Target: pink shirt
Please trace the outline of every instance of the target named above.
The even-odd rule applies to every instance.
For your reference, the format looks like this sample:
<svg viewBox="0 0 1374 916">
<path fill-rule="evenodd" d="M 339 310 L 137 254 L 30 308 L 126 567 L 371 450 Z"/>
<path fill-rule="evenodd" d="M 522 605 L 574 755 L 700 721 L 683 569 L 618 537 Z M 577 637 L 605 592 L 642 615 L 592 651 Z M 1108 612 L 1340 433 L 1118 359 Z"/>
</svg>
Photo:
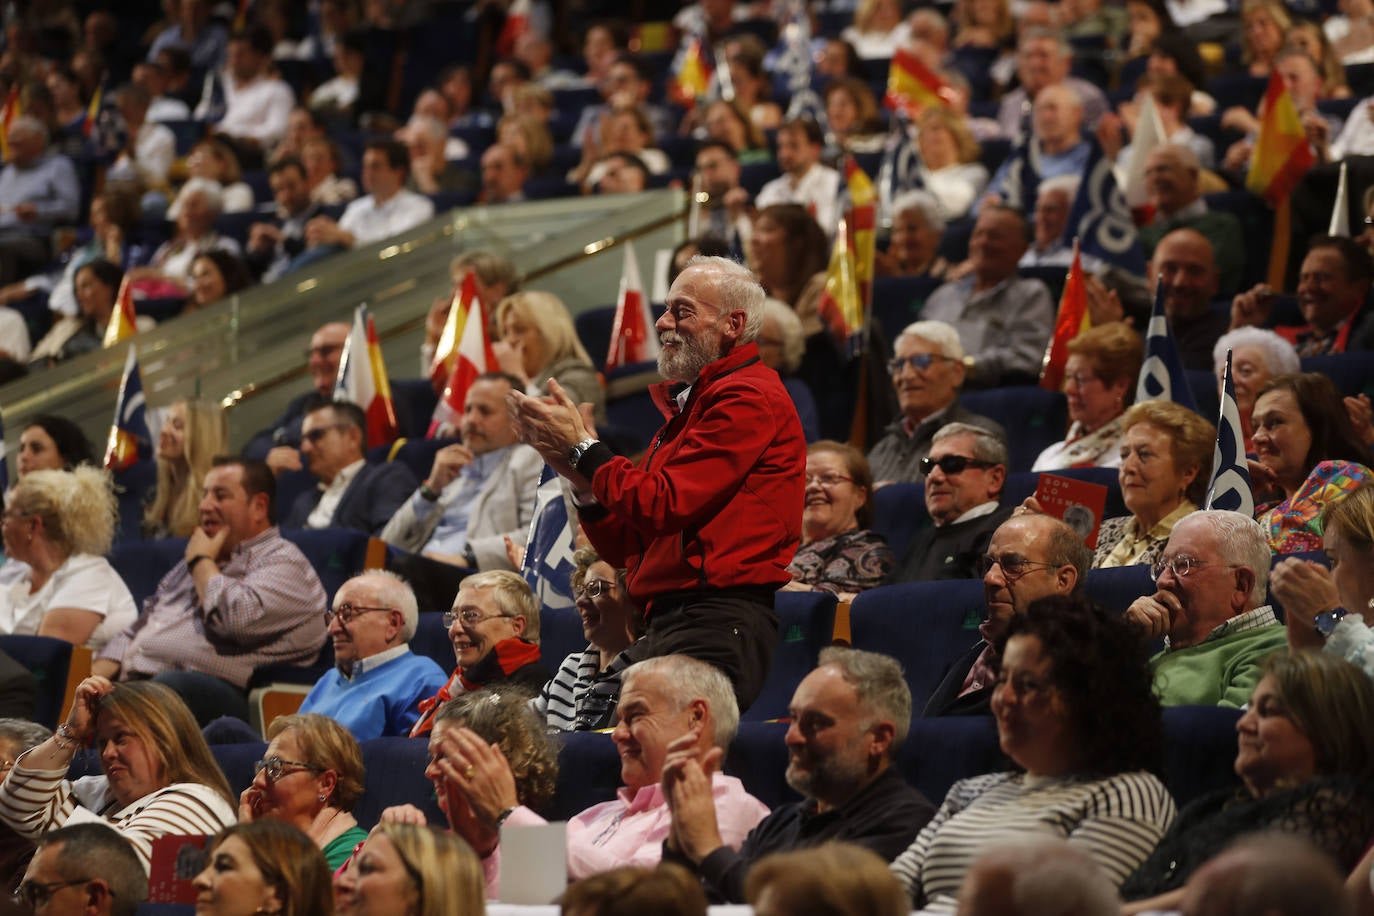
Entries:
<svg viewBox="0 0 1374 916">
<path fill-rule="evenodd" d="M 626 865 L 653 867 L 661 860 L 662 844 L 669 832 L 671 816 L 660 784 L 656 783 L 634 792 L 622 786 L 616 800 L 593 806 L 571 819 L 567 826 L 567 865 L 570 881 Z M 768 807 L 748 793 L 739 779 L 716 772 L 712 778 L 718 828 L 724 843 L 737 850 L 749 832 L 770 812 Z M 499 848 L 483 861 L 488 899 L 496 899 L 500 864 Z M 516 826 L 547 823 L 540 816 L 522 806 L 512 813 L 505 823 Z"/>
</svg>

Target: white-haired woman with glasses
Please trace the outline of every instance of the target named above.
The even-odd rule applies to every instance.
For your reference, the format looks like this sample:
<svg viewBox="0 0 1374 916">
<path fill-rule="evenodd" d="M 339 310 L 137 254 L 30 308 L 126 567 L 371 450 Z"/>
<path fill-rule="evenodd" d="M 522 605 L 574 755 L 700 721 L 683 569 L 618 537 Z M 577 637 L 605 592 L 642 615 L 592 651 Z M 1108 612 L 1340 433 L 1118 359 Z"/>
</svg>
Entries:
<svg viewBox="0 0 1374 916">
<path fill-rule="evenodd" d="M 1274 377 L 1301 372 L 1300 360 L 1292 344 L 1271 330 L 1254 327 L 1242 327 L 1228 332 L 1219 338 L 1213 349 L 1215 374 L 1220 384 L 1225 369 L 1227 350 L 1232 352 L 1232 377 L 1246 453 L 1252 452 L 1252 414 L 1259 391 Z"/>
<path fill-rule="evenodd" d="M 891 551 L 882 536 L 870 530 L 873 510 L 873 482 L 868 462 L 861 452 L 851 446 L 831 440 L 821 440 L 808 448 L 804 501 L 802 544 L 789 567 L 792 578 L 786 590 L 828 591 L 846 600 L 865 590 L 882 584 L 892 572 L 894 561 Z"/>
<path fill-rule="evenodd" d="M 575 552 L 571 584 L 588 647 L 565 656 L 556 675 L 546 683 L 533 704 L 533 709 L 550 728 L 560 730 L 597 730 L 614 726 L 620 688 L 620 674 L 631 662 L 624 652 L 644 629 L 643 613 L 630 599 L 625 588 L 626 570 L 613 568 L 592 549 L 583 547 Z"/>
<path fill-rule="evenodd" d="M 331 871 L 340 867 L 367 836 L 351 813 L 365 786 L 365 772 L 360 746 L 346 727 L 320 714 L 300 714 L 277 717 L 268 729 L 269 743 L 262 759 L 256 762 L 253 783 L 240 795 L 238 817 L 240 823 L 273 818 L 291 824 L 311 838 L 322 851 Z"/>
</svg>

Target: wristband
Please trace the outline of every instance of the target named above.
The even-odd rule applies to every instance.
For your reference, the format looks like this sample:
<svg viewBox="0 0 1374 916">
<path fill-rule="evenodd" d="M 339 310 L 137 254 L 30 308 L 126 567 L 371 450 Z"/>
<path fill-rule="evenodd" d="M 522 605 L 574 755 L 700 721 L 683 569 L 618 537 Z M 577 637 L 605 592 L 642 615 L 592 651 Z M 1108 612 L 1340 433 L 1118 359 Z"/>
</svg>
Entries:
<svg viewBox="0 0 1374 916">
<path fill-rule="evenodd" d="M 55 730 L 53 734 L 53 738 L 61 750 L 68 750 L 80 743 L 73 734 L 69 725 L 63 721 Z"/>
<path fill-rule="evenodd" d="M 195 568 L 201 561 L 212 560 L 214 558 L 208 555 L 200 554 L 192 557 L 187 563 L 188 572 L 194 573 Z"/>
<path fill-rule="evenodd" d="M 504 809 L 497 816 L 495 820 L 495 826 L 498 830 L 502 828 L 506 820 L 513 814 L 517 807 L 512 806 Z"/>
</svg>

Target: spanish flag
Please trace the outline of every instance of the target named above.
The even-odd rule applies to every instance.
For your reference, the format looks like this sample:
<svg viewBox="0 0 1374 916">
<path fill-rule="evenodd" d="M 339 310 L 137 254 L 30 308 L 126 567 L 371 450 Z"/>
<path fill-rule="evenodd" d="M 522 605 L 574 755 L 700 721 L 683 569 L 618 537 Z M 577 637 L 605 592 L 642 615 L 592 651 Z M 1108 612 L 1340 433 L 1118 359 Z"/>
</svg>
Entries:
<svg viewBox="0 0 1374 916">
<path fill-rule="evenodd" d="M 1246 184 L 1247 190 L 1264 197 L 1273 207 L 1286 200 L 1303 175 L 1315 164 L 1315 156 L 1310 146 L 1298 111 L 1277 69 L 1272 72 L 1261 108 L 1260 126 L 1251 156 Z"/>
<path fill-rule="evenodd" d="M 122 470 L 129 467 L 138 460 L 140 443 L 151 444 L 151 436 L 146 420 L 146 404 L 135 347 L 130 344 L 118 395 L 115 414 L 108 438 L 104 461 L 105 468 L 112 470 Z"/>
<path fill-rule="evenodd" d="M 400 434 L 387 373 L 374 321 L 365 304 L 356 306 L 353 324 L 340 361 L 334 394 L 335 400 L 348 400 L 364 410 L 367 423 L 366 435 L 368 448 L 389 444 Z"/>
<path fill-rule="evenodd" d="M 475 292 L 469 297 L 465 293 L 472 278 L 470 273 L 464 284 L 465 298 L 470 304 L 459 332 L 458 343 L 453 355 L 453 367 L 434 411 L 426 439 L 448 434 L 457 427 L 463 414 L 467 392 L 479 375 L 499 368 L 487 331 L 487 315 Z"/>
<path fill-rule="evenodd" d="M 1054 331 L 1043 360 L 1039 387 L 1054 391 L 1062 390 L 1069 342 L 1091 326 L 1078 242 L 1075 237 L 1073 258 L 1062 295 Z"/>
<path fill-rule="evenodd" d="M 458 291 L 453 298 L 443 332 L 436 347 L 430 370 L 430 376 L 435 392 L 441 395 L 457 363 L 457 349 L 467 317 L 474 304 L 484 313 L 476 288 L 474 274 L 470 271 L 466 274 Z"/>
<path fill-rule="evenodd" d="M 89 138 L 95 129 L 103 102 L 103 80 L 93 93 L 82 127 L 83 137 Z"/>
<path fill-rule="evenodd" d="M 706 95 L 712 73 L 712 70 L 703 52 L 701 40 L 694 37 L 690 41 L 685 53 L 679 70 L 674 79 L 671 89 L 672 100 L 690 110 L 695 107 L 697 101 Z"/>
<path fill-rule="evenodd" d="M 19 85 L 16 83 L 11 85 L 2 108 L 0 108 L 0 157 L 7 161 L 9 156 L 8 145 L 8 131 L 14 120 L 22 114 L 22 105 Z"/>
<path fill-rule="evenodd" d="M 877 194 L 869 177 L 857 164 L 852 155 L 846 154 L 844 171 L 850 199 L 850 206 L 847 217 L 848 241 L 854 255 L 856 280 L 862 305 L 866 308 L 870 306 L 876 247 L 876 224 Z"/>
<path fill-rule="evenodd" d="M 126 275 L 120 285 L 116 303 L 103 339 L 102 346 L 108 348 L 123 340 L 133 337 L 138 331 L 136 323 L 136 316 L 131 283 Z"/>
<path fill-rule="evenodd" d="M 818 306 L 819 316 L 836 343 L 852 353 L 848 345 L 862 327 L 863 307 L 857 275 L 854 252 L 848 240 L 847 218 L 840 217 L 825 282 Z"/>
<path fill-rule="evenodd" d="M 916 54 L 905 48 L 897 49 L 891 61 L 884 104 L 889 110 L 902 111 L 913 121 L 927 108 L 945 104 L 943 95 L 951 88 L 925 65 Z"/>
<path fill-rule="evenodd" d="M 622 274 L 605 369 L 607 374 L 626 367 L 657 361 L 660 351 L 659 342 L 651 309 L 644 295 L 638 263 L 633 243 L 626 240 Z"/>
</svg>

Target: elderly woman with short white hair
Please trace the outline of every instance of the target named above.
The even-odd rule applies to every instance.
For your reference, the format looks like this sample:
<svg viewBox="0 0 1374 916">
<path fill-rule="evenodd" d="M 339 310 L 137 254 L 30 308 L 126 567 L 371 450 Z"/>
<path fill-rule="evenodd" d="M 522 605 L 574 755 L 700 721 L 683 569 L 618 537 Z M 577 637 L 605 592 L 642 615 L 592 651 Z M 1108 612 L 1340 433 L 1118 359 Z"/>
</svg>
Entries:
<svg viewBox="0 0 1374 916">
<path fill-rule="evenodd" d="M 808 385 L 795 375 L 805 354 L 805 339 L 800 319 L 792 308 L 780 300 L 769 298 L 764 301 L 762 324 L 756 340 L 761 361 L 778 373 L 797 410 L 806 441 L 810 443 L 819 439 L 819 420 L 815 398 Z"/>
<path fill-rule="evenodd" d="M 881 276 L 923 276 L 942 280 L 951 266 L 938 252 L 946 223 L 939 203 L 929 191 L 911 190 L 902 193 L 893 201 L 891 235 L 887 250 L 878 254 L 875 261 L 875 272 Z"/>
<path fill-rule="evenodd" d="M 1273 377 L 1301 372 L 1300 360 L 1292 344 L 1271 330 L 1247 326 L 1230 331 L 1219 338 L 1213 349 L 1214 368 L 1219 384 L 1223 379 L 1228 348 L 1232 353 L 1232 376 L 1246 452 L 1253 452 L 1251 415 L 1259 392 Z"/>
<path fill-rule="evenodd" d="M 151 295 L 168 295 L 169 290 L 148 287 L 159 282 L 171 286 L 184 295 L 189 291 L 191 266 L 200 255 L 211 250 L 221 250 L 237 256 L 241 255 L 241 248 L 234 239 L 220 235 L 213 227 L 215 221 L 224 209 L 223 191 L 218 183 L 204 178 L 192 178 L 183 187 L 178 197 L 179 208 L 175 220 L 176 231 L 172 239 L 160 246 L 154 253 L 149 266 L 130 270 L 126 275 L 127 279 L 144 285 Z"/>
</svg>

